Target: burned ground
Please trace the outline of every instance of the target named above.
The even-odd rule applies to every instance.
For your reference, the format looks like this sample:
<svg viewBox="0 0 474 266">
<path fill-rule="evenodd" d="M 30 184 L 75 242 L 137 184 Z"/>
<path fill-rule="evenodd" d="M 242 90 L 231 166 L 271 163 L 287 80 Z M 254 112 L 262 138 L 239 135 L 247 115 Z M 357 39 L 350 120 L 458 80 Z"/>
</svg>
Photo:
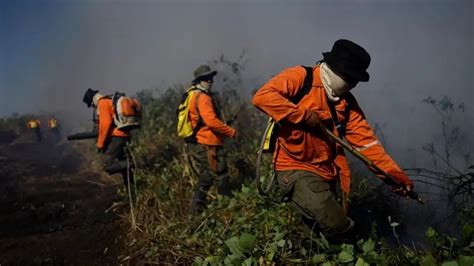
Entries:
<svg viewBox="0 0 474 266">
<path fill-rule="evenodd" d="M 0 265 L 114 265 L 118 264 L 118 255 L 122 245 L 125 229 L 119 216 L 125 211 L 115 205 L 123 201 L 117 193 L 117 185 L 113 179 L 105 178 L 99 173 L 88 168 L 84 158 L 68 143 L 38 143 L 14 140 L 10 136 L 7 141 L 0 143 Z"/>
</svg>

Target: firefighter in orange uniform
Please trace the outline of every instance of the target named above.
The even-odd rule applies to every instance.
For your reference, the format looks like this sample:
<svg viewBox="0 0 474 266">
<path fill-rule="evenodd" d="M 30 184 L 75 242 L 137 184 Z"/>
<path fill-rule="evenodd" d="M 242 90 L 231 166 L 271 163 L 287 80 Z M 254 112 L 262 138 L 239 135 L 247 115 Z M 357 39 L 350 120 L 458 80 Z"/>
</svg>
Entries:
<svg viewBox="0 0 474 266">
<path fill-rule="evenodd" d="M 275 76 L 258 90 L 253 99 L 253 105 L 270 116 L 280 125 L 274 156 L 274 161 L 277 173 L 277 180 L 287 197 L 303 215 L 303 221 L 312 229 L 317 228 L 329 238 L 337 239 L 350 231 L 354 224 L 337 201 L 335 191 L 335 183 L 339 179 L 344 196 L 349 194 L 350 176 L 348 165 L 342 149 L 325 134 L 321 124 L 337 134 L 343 134 L 347 141 L 384 171 L 391 175 L 409 191 L 413 189 L 413 183 L 385 151 L 373 132 L 355 98 L 349 91 L 355 87 L 359 81 L 369 81 L 369 75 L 366 71 L 370 63 L 370 57 L 364 48 L 348 40 L 337 40 L 330 52 L 323 53 L 324 58 L 309 70 L 313 77 L 310 90 L 296 105 L 290 100 L 297 95 L 303 86 L 307 73 L 302 66 L 289 67 Z"/>
<path fill-rule="evenodd" d="M 127 170 L 126 146 L 130 139 L 130 133 L 125 131 L 120 130 L 114 126 L 114 110 L 111 97 L 100 94 L 97 90 L 92 90 L 90 87 L 86 92 L 83 98 L 83 102 L 89 107 L 97 108 L 96 109 L 98 128 L 98 134 L 96 147 L 99 154 L 103 154 L 103 162 L 105 171 L 109 172 L 110 167 L 114 167 L 119 164 L 122 169 L 121 172 L 124 184 L 127 188 L 129 179 L 133 184 L 132 172 Z"/>
<path fill-rule="evenodd" d="M 55 116 L 52 116 L 48 121 L 48 128 L 50 132 L 52 137 L 55 142 L 59 141 L 60 137 L 60 132 L 59 125 L 58 121 Z"/>
<path fill-rule="evenodd" d="M 39 120 L 37 119 L 31 119 L 27 124 L 27 126 L 30 130 L 34 132 L 34 134 L 36 137 L 37 142 L 41 142 L 42 140 L 41 124 Z"/>
<path fill-rule="evenodd" d="M 191 203 L 190 213 L 193 214 L 199 213 L 205 205 L 207 192 L 215 179 L 219 194 L 227 196 L 231 195 L 229 184 L 229 176 L 223 149 L 223 141 L 224 137 L 234 138 L 238 135 L 235 129 L 225 124 L 217 114 L 220 113 L 215 104 L 216 99 L 212 95 L 212 91 L 213 79 L 217 72 L 212 70 L 208 65 L 202 65 L 195 70 L 193 83 L 190 89 L 197 91 L 191 96 L 190 103 L 189 114 L 194 131 L 194 135 L 186 140 L 187 142 L 186 148 L 191 160 L 192 167 L 198 176 L 198 180 Z"/>
</svg>

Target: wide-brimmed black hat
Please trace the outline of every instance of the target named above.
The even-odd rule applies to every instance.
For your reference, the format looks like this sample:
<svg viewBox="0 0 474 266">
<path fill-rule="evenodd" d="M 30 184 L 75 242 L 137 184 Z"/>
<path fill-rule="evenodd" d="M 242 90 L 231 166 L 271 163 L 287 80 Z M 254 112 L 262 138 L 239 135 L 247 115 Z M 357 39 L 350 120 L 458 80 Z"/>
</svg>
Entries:
<svg viewBox="0 0 474 266">
<path fill-rule="evenodd" d="M 366 71 L 370 64 L 371 59 L 370 56 L 366 50 L 357 44 L 351 41 L 343 39 L 335 41 L 331 51 L 323 53 L 324 60 L 329 66 L 336 74 L 341 74 L 355 80 L 364 82 L 369 80 L 369 75 Z"/>
<path fill-rule="evenodd" d="M 88 107 L 91 107 L 93 101 L 93 97 L 94 97 L 97 92 L 98 94 L 98 90 L 92 90 L 91 88 L 87 88 L 89 89 L 85 92 L 83 99 L 83 102 L 87 104 Z"/>
<path fill-rule="evenodd" d="M 218 72 L 213 70 L 207 65 L 200 65 L 194 72 L 194 80 L 192 81 L 197 81 L 202 79 L 205 77 L 212 77 L 216 75 L 217 73 Z"/>
</svg>

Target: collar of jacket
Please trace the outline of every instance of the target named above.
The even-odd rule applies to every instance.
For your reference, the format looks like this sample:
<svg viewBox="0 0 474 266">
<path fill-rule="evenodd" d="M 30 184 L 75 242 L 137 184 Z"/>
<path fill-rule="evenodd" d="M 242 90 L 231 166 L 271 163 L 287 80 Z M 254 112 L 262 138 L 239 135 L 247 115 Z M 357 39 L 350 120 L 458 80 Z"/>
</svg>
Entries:
<svg viewBox="0 0 474 266">
<path fill-rule="evenodd" d="M 206 93 L 207 94 L 209 94 L 209 89 L 207 89 L 203 87 L 199 84 L 195 84 L 197 85 L 194 85 L 196 89 L 197 89 Z"/>
<path fill-rule="evenodd" d="M 94 95 L 93 99 L 93 103 L 97 108 L 98 104 L 99 100 L 100 100 L 105 97 L 105 96 L 99 93 L 96 93 L 96 95 Z"/>
<path fill-rule="evenodd" d="M 320 87 L 324 87 L 324 86 L 321 79 L 320 74 L 320 66 L 318 63 L 313 69 L 313 81 L 312 85 L 315 86 Z"/>
<path fill-rule="evenodd" d="M 193 85 L 186 91 L 189 92 L 193 90 L 198 90 L 206 94 L 210 94 L 209 91 L 204 89 L 199 86 L 195 85 Z"/>
</svg>

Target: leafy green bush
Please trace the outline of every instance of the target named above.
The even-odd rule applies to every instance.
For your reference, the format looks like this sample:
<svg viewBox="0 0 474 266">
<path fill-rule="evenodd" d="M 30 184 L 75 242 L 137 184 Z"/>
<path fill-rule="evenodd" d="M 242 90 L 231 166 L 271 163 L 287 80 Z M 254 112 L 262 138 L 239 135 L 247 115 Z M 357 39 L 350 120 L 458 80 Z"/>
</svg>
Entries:
<svg viewBox="0 0 474 266">
<path fill-rule="evenodd" d="M 254 159 L 259 139 L 267 118 L 238 93 L 242 86 L 241 79 L 243 67 L 239 62 L 230 62 L 223 57 L 212 62 L 222 73 L 223 90 L 218 91 L 217 96 L 221 100 L 224 117 L 232 117 L 238 112 L 237 122 L 233 125 L 242 135 L 240 141 L 229 141 L 225 144 L 230 172 L 233 179 L 234 196 L 230 198 L 218 196 L 214 188 L 208 193 L 209 205 L 199 216 L 188 216 L 188 209 L 191 199 L 195 181 L 187 165 L 187 159 L 183 151 L 183 141 L 176 136 L 176 108 L 186 87 L 176 86 L 155 97 L 149 90 L 138 94 L 144 108 L 144 125 L 136 135 L 130 150 L 133 159 L 144 164 L 135 171 L 138 189 L 138 199 L 134 206 L 133 216 L 128 245 L 121 260 L 130 264 L 151 263 L 190 265 L 282 265 L 305 264 L 330 265 L 434 265 L 445 262 L 449 265 L 468 265 L 472 260 L 472 222 L 465 227 L 467 236 L 462 244 L 431 229 L 427 229 L 427 237 L 433 245 L 432 250 L 424 250 L 402 244 L 390 245 L 382 238 L 377 235 L 377 224 L 368 223 L 368 232 L 352 243 L 337 245 L 330 244 L 323 236 L 315 233 L 310 239 L 305 239 L 299 215 L 290 204 L 281 202 L 277 190 L 267 198 L 261 196 L 252 181 L 255 168 Z M 394 215 L 392 199 L 384 194 L 383 190 L 367 181 L 359 173 L 354 178 L 350 207 L 353 212 L 370 209 L 373 216 L 377 216 L 386 223 L 387 215 Z M 389 222 L 394 235 L 399 228 L 398 223 Z"/>
</svg>

